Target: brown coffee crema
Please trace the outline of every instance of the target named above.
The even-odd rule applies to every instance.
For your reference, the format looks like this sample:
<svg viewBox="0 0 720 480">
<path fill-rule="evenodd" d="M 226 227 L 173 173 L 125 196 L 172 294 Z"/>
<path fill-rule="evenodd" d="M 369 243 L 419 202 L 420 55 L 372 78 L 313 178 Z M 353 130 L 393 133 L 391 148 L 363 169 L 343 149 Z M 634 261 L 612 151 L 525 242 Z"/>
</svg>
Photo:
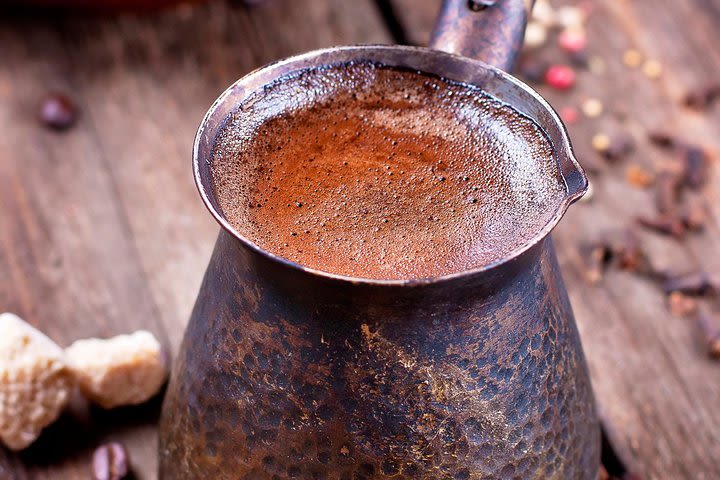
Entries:
<svg viewBox="0 0 720 480">
<path fill-rule="evenodd" d="M 279 81 L 244 102 L 229 118 L 216 139 L 211 164 L 215 195 L 224 217 L 242 235 L 265 250 L 308 267 L 335 274 L 376 279 L 409 279 L 441 276 L 487 265 L 504 257 L 533 238 L 555 216 L 566 192 L 550 140 L 533 121 L 474 86 L 455 83 L 417 72 L 361 63 L 307 70 Z"/>
</svg>

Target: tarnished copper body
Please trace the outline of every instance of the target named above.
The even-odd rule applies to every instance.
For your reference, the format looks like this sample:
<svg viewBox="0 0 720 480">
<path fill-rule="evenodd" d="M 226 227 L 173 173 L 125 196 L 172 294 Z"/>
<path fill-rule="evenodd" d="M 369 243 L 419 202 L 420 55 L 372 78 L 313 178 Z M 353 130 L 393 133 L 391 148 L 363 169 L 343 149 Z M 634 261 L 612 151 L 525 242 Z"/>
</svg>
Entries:
<svg viewBox="0 0 720 480">
<path fill-rule="evenodd" d="M 202 198 L 222 227 L 170 380 L 160 425 L 160 479 L 551 479 L 596 480 L 598 473 L 600 440 L 588 370 L 549 234 L 571 202 L 583 195 L 587 185 L 559 118 L 538 94 L 499 69 L 481 62 L 431 49 L 393 46 L 340 47 L 304 54 L 255 71 L 232 86 L 211 107 L 196 137 L 194 161 L 196 179 Z M 387 281 L 345 277 L 312 270 L 264 252 L 239 234 L 223 219 L 213 194 L 208 163 L 214 138 L 225 117 L 247 96 L 273 80 L 297 69 L 361 59 L 434 73 L 448 79 L 475 84 L 534 119 L 545 130 L 555 146 L 558 168 L 566 184 L 567 196 L 551 221 L 527 244 L 492 265 L 435 279 Z M 527 2 L 505 0 L 475 13 L 464 0 L 447 1 L 440 25 L 476 28 L 483 21 L 452 22 L 452 15 L 495 15 L 485 35 L 499 35 L 493 64 L 509 67 L 524 25 Z M 434 47 L 443 36 L 442 27 L 436 33 Z M 498 34 L 497 17 L 506 23 Z"/>
</svg>

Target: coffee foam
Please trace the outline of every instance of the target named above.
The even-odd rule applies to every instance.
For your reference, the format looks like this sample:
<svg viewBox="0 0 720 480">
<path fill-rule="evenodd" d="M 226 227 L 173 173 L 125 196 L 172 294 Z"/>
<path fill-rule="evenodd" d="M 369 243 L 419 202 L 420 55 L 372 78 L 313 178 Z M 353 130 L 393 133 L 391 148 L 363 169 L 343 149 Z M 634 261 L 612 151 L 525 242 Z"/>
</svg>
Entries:
<svg viewBox="0 0 720 480">
<path fill-rule="evenodd" d="M 419 73 L 362 63 L 303 71 L 274 83 L 245 102 L 230 116 L 216 139 L 211 164 L 215 194 L 224 216 L 238 232 L 265 250 L 309 267 L 337 274 L 378 279 L 401 279 L 434 277 L 480 267 L 502 258 L 532 239 L 553 217 L 566 193 L 549 139 L 533 121 L 476 88 Z"/>
</svg>

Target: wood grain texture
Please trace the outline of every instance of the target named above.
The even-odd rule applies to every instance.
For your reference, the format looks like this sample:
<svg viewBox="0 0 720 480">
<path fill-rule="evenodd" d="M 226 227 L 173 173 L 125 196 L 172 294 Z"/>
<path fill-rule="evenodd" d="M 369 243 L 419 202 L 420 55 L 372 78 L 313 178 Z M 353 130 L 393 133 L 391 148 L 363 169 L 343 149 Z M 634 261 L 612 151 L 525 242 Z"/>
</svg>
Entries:
<svg viewBox="0 0 720 480">
<path fill-rule="evenodd" d="M 176 349 L 218 229 L 200 203 L 190 176 L 190 149 L 194 132 L 209 103 L 232 81 L 261 63 L 309 49 L 341 43 L 390 41 L 371 1 L 325 0 L 272 0 L 254 9 L 219 2 L 143 15 L 41 17 L 15 13 L 0 17 L 0 310 L 19 313 L 64 346 L 80 336 L 113 334 L 143 327 L 154 331 L 172 351 Z M 554 235 L 593 376 L 595 389 L 612 436 L 626 462 L 650 479 L 712 479 L 720 477 L 720 413 L 715 406 L 720 395 L 720 365 L 705 358 L 696 329 L 687 321 L 669 316 L 659 288 L 629 273 L 612 271 L 598 287 L 585 284 L 579 244 L 652 208 L 652 193 L 631 188 L 624 180 L 625 164 L 636 163 L 649 167 L 667 156 L 647 143 L 644 132 L 657 127 L 672 129 L 691 141 L 720 149 L 720 108 L 703 115 L 679 106 L 685 90 L 717 78 L 720 71 L 719 31 L 720 7 L 714 0 L 598 1 L 589 25 L 590 52 L 606 60 L 607 72 L 599 77 L 584 72 L 575 91 L 566 95 L 539 88 L 554 106 L 576 105 L 589 96 L 602 98 L 607 111 L 599 120 L 584 120 L 569 127 L 580 161 L 599 163 L 588 143 L 595 132 L 622 129 L 635 135 L 638 150 L 623 163 L 592 175 L 596 198 L 590 203 L 573 206 Z M 120 439 L 128 445 L 139 479 L 154 479 L 157 401 L 141 408 L 101 413 L 76 400 L 69 412 L 27 452 L 17 456 L 0 449 L 0 479 L 87 479 L 91 451 L 102 439 Z M 700 267 L 720 271 L 720 169 L 716 166 L 706 190 L 712 220 L 706 232 L 680 242 L 643 232 L 643 243 L 658 266 L 690 271 Z M 50 89 L 66 90 L 79 104 L 82 114 L 76 128 L 60 134 L 42 129 L 35 120 L 37 102 Z M 416 44 L 427 41 L 439 1 L 392 0 L 409 39 Z M 662 61 L 666 72 L 654 82 L 622 66 L 621 53 L 630 46 Z"/>
<path fill-rule="evenodd" d="M 13 12 L 0 17 L 0 280 L 0 310 L 16 312 L 64 346 L 81 337 L 108 336 L 141 328 L 152 330 L 173 353 L 177 349 L 217 233 L 217 226 L 203 207 L 192 180 L 190 154 L 195 131 L 208 106 L 230 83 L 261 64 L 306 50 L 344 43 L 389 43 L 389 38 L 371 1 L 274 0 L 250 9 L 239 3 L 214 2 L 194 6 L 186 5 L 144 15 L 84 16 Z M 79 401 L 27 451 L 17 456 L 0 448 L 0 479 L 87 479 L 92 449 L 104 440 L 120 440 L 127 444 L 138 479 L 155 479 L 158 400 L 142 407 L 102 413 Z M 35 118 L 39 102 L 48 90 L 62 90 L 76 100 L 81 112 L 77 125 L 65 133 L 45 130 Z"/>
<path fill-rule="evenodd" d="M 656 163 L 672 157 L 648 143 L 647 132 L 656 129 L 673 131 L 680 137 L 716 150 L 720 147 L 720 110 L 716 107 L 708 113 L 698 113 L 681 106 L 683 95 L 690 89 L 710 83 L 720 75 L 720 51 L 715 47 L 720 41 L 720 4 L 710 0 L 673 1 L 667 0 L 605 1 L 591 3 L 596 8 L 588 23 L 589 54 L 604 59 L 607 69 L 603 75 L 581 74 L 577 87 L 571 93 L 559 93 L 542 86 L 537 88 L 557 110 L 565 106 L 577 106 L 590 97 L 601 99 L 607 112 L 598 119 L 584 119 L 568 128 L 579 160 L 586 165 L 601 165 L 601 171 L 590 175 L 595 192 L 594 201 L 573 206 L 554 234 L 560 260 L 587 354 L 597 396 L 612 439 L 622 458 L 632 469 L 651 479 L 720 479 L 720 410 L 716 407 L 720 394 L 720 365 L 705 356 L 699 333 L 692 321 L 671 316 L 665 304 L 665 297 L 657 286 L 631 273 L 611 271 L 599 286 L 589 286 L 583 279 L 584 261 L 578 246 L 606 232 L 630 224 L 636 215 L 653 211 L 653 194 L 629 186 L 625 180 L 625 166 L 636 163 L 651 170 Z M 682 272 L 702 269 L 720 271 L 720 169 L 716 165 L 704 193 L 710 210 L 710 223 L 703 234 L 692 235 L 682 242 L 641 231 L 641 239 L 655 265 Z M 407 37 L 422 45 L 428 40 L 439 1 L 419 2 L 392 0 Z M 595 132 L 627 131 L 635 137 L 637 150 L 619 165 L 604 167 L 589 143 Z M 664 75 L 655 82 L 622 65 L 622 53 L 633 47 L 645 56 L 663 62 Z M 554 1 L 554 5 L 573 3 Z"/>
</svg>

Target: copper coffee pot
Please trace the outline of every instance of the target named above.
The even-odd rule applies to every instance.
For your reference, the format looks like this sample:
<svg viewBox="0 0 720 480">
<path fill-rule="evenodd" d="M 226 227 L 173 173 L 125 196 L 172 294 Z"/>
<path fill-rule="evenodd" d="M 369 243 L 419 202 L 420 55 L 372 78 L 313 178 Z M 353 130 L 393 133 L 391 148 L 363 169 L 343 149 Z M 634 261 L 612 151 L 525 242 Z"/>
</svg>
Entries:
<svg viewBox="0 0 720 480">
<path fill-rule="evenodd" d="M 168 480 L 195 479 L 540 479 L 596 480 L 599 467 L 600 435 L 585 358 L 549 234 L 569 205 L 584 194 L 588 182 L 572 151 L 564 125 L 544 99 L 508 73 L 521 44 L 531 0 L 445 0 L 430 48 L 398 46 L 350 46 L 315 51 L 280 61 L 250 73 L 227 89 L 209 110 L 198 131 L 193 154 L 195 178 L 203 201 L 222 227 L 174 368 L 163 408 L 160 437 L 160 478 Z M 476 86 L 533 119 L 552 140 L 558 173 L 567 195 L 548 223 L 520 248 L 490 265 L 441 277 L 411 280 L 376 280 L 347 277 L 311 269 L 266 252 L 234 230 L 222 215 L 213 191 L 209 166 L 213 142 L 226 117 L 248 97 L 271 82 L 299 69 L 364 60 L 421 71 Z"/>
</svg>

